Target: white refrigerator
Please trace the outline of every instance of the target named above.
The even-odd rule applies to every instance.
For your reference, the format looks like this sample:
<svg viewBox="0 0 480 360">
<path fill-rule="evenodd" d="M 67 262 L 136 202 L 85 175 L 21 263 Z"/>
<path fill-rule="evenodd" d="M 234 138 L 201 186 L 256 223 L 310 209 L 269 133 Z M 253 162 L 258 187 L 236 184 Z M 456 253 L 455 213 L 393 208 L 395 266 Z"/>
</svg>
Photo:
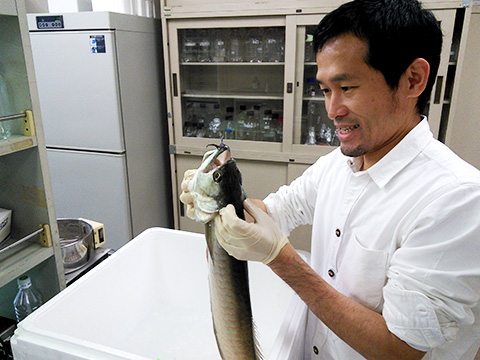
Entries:
<svg viewBox="0 0 480 360">
<path fill-rule="evenodd" d="M 28 14 L 28 22 L 47 150 L 56 214 L 57 218 L 86 218 L 104 223 L 106 243 L 109 248 L 118 249 L 145 229 L 154 226 L 169 227 L 173 226 L 164 79 L 160 26 L 158 19 L 106 12 L 81 12 L 58 14 Z"/>
</svg>

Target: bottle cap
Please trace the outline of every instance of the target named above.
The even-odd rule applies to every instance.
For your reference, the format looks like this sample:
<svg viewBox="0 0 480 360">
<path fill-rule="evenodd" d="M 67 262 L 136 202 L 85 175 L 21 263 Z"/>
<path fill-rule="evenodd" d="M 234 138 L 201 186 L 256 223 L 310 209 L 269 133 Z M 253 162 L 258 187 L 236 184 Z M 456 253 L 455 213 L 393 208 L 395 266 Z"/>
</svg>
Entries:
<svg viewBox="0 0 480 360">
<path fill-rule="evenodd" d="M 31 281 L 29 277 L 30 276 L 24 275 L 17 279 L 19 288 L 27 288 L 31 286 Z"/>
</svg>

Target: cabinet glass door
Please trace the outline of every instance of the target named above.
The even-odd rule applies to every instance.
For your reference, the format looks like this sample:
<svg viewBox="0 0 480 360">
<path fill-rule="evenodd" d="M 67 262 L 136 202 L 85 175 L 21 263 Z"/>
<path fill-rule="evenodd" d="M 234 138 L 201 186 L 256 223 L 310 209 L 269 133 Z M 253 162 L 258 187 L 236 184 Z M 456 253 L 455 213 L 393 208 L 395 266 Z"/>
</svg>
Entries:
<svg viewBox="0 0 480 360">
<path fill-rule="evenodd" d="M 316 75 L 317 67 L 315 55 L 313 49 L 313 34 L 320 17 L 312 18 L 312 23 L 307 25 L 300 24 L 297 28 L 297 71 L 297 85 L 295 117 L 293 141 L 293 145 L 312 146 L 320 146 L 329 147 L 328 152 L 332 147 L 340 145 L 339 143 L 333 123 L 328 117 L 325 107 L 325 100 L 316 80 Z"/>
<path fill-rule="evenodd" d="M 188 28 L 184 23 L 177 25 L 176 39 L 178 50 L 178 74 L 173 70 L 173 91 L 175 126 L 181 125 L 181 129 L 175 128 L 176 143 L 192 144 L 191 139 L 221 139 L 275 143 L 282 144 L 283 136 L 285 54 L 285 26 L 272 25 L 243 27 L 225 23 L 218 21 L 215 27 Z M 199 22 L 193 22 L 189 25 L 199 26 Z"/>
</svg>

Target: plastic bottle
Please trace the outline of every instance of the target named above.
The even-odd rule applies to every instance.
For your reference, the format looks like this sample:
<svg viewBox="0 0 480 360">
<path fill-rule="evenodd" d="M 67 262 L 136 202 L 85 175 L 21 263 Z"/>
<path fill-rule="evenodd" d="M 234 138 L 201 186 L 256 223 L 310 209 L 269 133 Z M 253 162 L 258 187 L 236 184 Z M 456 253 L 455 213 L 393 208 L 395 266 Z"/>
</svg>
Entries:
<svg viewBox="0 0 480 360">
<path fill-rule="evenodd" d="M 211 41 L 209 32 L 206 30 L 202 30 L 200 33 L 200 39 L 198 45 L 198 61 L 201 62 L 210 62 L 212 61 L 211 54 Z"/>
<path fill-rule="evenodd" d="M 243 42 L 241 38 L 240 31 L 237 29 L 233 29 L 230 35 L 229 45 L 228 56 L 228 61 L 231 62 L 242 62 L 244 61 L 243 50 L 243 45 L 242 47 Z"/>
<path fill-rule="evenodd" d="M 263 62 L 281 62 L 281 42 L 279 34 L 279 28 L 270 28 L 265 31 L 264 40 L 264 49 Z"/>
<path fill-rule="evenodd" d="M 254 76 L 251 85 L 252 91 L 257 92 L 261 91 L 260 90 L 260 82 L 257 76 Z"/>
<path fill-rule="evenodd" d="M 185 31 L 183 41 L 182 54 L 182 58 L 184 62 L 196 62 L 197 60 L 197 42 L 192 32 L 193 31 Z"/>
<path fill-rule="evenodd" d="M 19 290 L 13 302 L 17 321 L 18 322 L 22 321 L 26 317 L 42 305 L 42 298 L 40 293 L 33 286 L 30 279 L 28 275 L 22 275 L 17 281 Z"/>
<path fill-rule="evenodd" d="M 217 62 L 222 63 L 227 61 L 227 54 L 226 45 L 225 34 L 222 30 L 218 29 L 215 32 L 215 34 L 213 42 L 213 62 Z"/>
</svg>

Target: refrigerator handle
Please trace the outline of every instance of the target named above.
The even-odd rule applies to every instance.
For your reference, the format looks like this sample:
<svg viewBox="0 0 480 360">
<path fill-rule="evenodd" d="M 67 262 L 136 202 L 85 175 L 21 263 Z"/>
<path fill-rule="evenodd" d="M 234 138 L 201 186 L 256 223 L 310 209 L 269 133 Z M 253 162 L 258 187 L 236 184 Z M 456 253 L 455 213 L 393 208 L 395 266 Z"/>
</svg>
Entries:
<svg viewBox="0 0 480 360">
<path fill-rule="evenodd" d="M 172 76 L 173 87 L 173 91 L 174 97 L 178 97 L 178 93 L 177 80 L 177 74 L 175 73 L 173 73 Z"/>
</svg>

